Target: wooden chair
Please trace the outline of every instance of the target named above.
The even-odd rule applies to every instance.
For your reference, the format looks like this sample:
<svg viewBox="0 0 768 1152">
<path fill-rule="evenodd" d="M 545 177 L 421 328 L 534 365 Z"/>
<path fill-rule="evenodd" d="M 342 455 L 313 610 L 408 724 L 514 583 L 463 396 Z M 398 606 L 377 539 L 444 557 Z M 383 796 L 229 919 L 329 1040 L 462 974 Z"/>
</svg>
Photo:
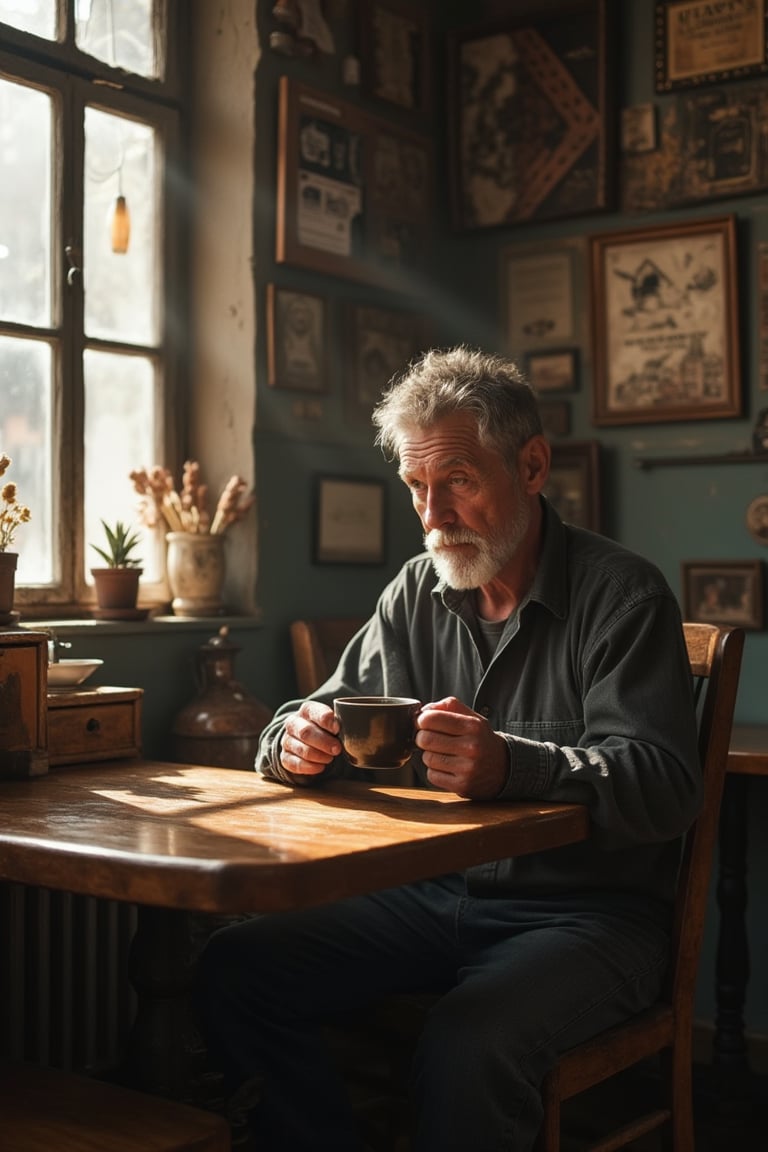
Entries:
<svg viewBox="0 0 768 1152">
<path fill-rule="evenodd" d="M 223 1117 L 183 1104 L 57 1069 L 29 1064 L 0 1064 L 0 1148 L 9 1152 L 178 1152 L 231 1152 L 230 1125 Z"/>
<path fill-rule="evenodd" d="M 744 639 L 744 631 L 686 622 L 684 630 L 699 707 L 699 752 L 704 778 L 704 801 L 696 821 L 687 835 L 676 895 L 671 957 L 662 997 L 653 1007 L 564 1054 L 543 1083 L 544 1118 L 536 1152 L 560 1152 L 561 1104 L 654 1056 L 661 1057 L 661 1091 L 659 1104 L 623 1123 L 584 1148 L 582 1152 L 614 1152 L 652 1130 L 662 1129 L 665 1146 L 673 1152 L 691 1152 L 695 1147 L 692 1098 L 692 1029 L 695 986 L 730 738 Z"/>
<path fill-rule="evenodd" d="M 307 697 L 325 682 L 334 670 L 343 651 L 349 641 L 365 622 L 364 618 L 352 617 L 301 619 L 293 621 L 290 626 L 290 632 L 298 690 L 300 697 Z"/>
</svg>

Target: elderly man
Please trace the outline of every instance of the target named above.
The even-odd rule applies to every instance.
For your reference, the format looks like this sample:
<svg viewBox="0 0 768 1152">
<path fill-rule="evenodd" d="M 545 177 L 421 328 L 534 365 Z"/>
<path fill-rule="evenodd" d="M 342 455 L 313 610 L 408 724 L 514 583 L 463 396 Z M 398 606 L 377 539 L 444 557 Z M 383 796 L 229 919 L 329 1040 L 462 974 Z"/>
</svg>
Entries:
<svg viewBox="0 0 768 1152">
<path fill-rule="evenodd" d="M 647 1006 L 657 996 L 667 956 L 669 916 L 682 835 L 696 814 L 701 791 L 691 684 L 678 604 L 658 569 L 606 538 L 563 523 L 543 495 L 550 457 L 533 392 L 510 361 L 461 348 L 429 352 L 390 387 L 373 413 L 380 446 L 396 461 L 423 527 L 426 553 L 409 560 L 383 592 L 372 618 L 351 642 L 331 679 L 310 699 L 283 705 L 263 735 L 256 768 L 292 787 L 316 787 L 345 769 L 332 702 L 336 696 L 389 694 L 421 699 L 414 767 L 424 785 L 479 799 L 577 801 L 589 807 L 594 833 L 583 844 L 479 867 L 301 912 L 259 917 L 214 934 L 200 959 L 199 1005 L 209 1048 L 232 1088 L 260 1073 L 263 1092 L 254 1118 L 258 1149 L 347 1151 L 362 1148 L 335 1064 L 324 1047 L 323 1021 L 332 1013 L 354 1009 L 398 990 L 438 992 L 419 1042 L 412 1072 L 413 1148 L 421 1152 L 522 1152 L 533 1147 L 541 1119 L 540 1082 L 560 1052 Z"/>
</svg>

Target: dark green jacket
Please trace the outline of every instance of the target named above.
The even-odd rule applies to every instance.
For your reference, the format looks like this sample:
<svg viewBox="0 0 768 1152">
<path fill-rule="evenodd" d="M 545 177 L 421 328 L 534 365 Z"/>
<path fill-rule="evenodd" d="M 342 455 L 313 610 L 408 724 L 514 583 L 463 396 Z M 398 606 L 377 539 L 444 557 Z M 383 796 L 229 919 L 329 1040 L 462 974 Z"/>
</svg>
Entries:
<svg viewBox="0 0 768 1152">
<path fill-rule="evenodd" d="M 499 895 L 515 892 L 622 889 L 670 900 L 679 860 L 680 838 L 699 810 L 701 787 L 692 685 L 677 601 L 657 567 L 604 537 L 562 523 L 553 508 L 545 501 L 544 545 L 535 581 L 519 612 L 507 623 L 495 653 L 485 670 L 475 641 L 472 596 L 438 583 L 428 556 L 411 558 L 381 594 L 374 616 L 349 644 L 336 671 L 313 697 L 331 704 L 335 696 L 384 694 L 415 697 L 426 703 L 453 694 L 484 716 L 510 747 L 509 776 L 498 801 L 526 798 L 586 803 L 591 814 L 592 833 L 587 843 L 478 867 L 468 873 L 470 890 Z M 286 713 L 297 710 L 300 700 L 283 705 L 263 733 L 255 767 L 266 775 L 295 784 L 279 765 L 278 748 Z M 333 775 L 354 773 L 339 756 L 313 784 Z M 413 766 L 421 779 L 425 778 L 417 751 Z"/>
</svg>

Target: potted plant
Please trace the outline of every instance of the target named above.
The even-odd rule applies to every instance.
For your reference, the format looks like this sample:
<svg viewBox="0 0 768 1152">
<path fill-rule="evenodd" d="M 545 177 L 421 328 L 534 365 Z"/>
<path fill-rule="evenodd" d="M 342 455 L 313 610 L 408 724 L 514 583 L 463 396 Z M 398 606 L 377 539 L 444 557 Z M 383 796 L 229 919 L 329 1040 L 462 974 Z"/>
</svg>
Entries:
<svg viewBox="0 0 768 1152">
<path fill-rule="evenodd" d="M 28 522 L 31 517 L 29 508 L 19 503 L 17 496 L 16 483 L 7 481 L 0 490 L 0 625 L 12 624 L 18 615 L 12 612 L 15 595 L 15 575 L 18 559 L 18 553 L 9 550 L 14 541 L 16 530 L 20 524 Z M 7 455 L 0 453 L 0 477 L 4 476 L 12 461 Z"/>
<path fill-rule="evenodd" d="M 106 620 L 136 617 L 139 581 L 143 571 L 140 560 L 133 555 L 139 543 L 139 536 L 119 520 L 112 526 L 101 520 L 107 542 L 104 548 L 92 543 L 91 547 L 104 560 L 106 567 L 91 568 L 98 605 L 97 616 Z"/>
</svg>

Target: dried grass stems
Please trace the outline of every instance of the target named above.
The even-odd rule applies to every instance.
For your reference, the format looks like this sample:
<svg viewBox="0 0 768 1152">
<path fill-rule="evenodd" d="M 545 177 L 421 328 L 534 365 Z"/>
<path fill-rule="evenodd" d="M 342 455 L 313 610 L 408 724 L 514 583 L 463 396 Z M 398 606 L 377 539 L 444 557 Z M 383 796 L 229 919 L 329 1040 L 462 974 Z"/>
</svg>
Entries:
<svg viewBox="0 0 768 1152">
<path fill-rule="evenodd" d="M 247 493 L 247 484 L 241 477 L 234 475 L 230 478 L 220 496 L 212 519 L 209 510 L 208 486 L 202 483 L 198 461 L 186 461 L 183 468 L 181 491 L 177 491 L 170 470 L 158 465 L 133 471 L 129 474 L 135 490 L 140 495 L 139 518 L 145 526 L 154 528 L 164 523 L 167 531 L 218 535 L 224 533 L 230 525 L 242 519 L 254 503 L 254 496 Z"/>
</svg>

